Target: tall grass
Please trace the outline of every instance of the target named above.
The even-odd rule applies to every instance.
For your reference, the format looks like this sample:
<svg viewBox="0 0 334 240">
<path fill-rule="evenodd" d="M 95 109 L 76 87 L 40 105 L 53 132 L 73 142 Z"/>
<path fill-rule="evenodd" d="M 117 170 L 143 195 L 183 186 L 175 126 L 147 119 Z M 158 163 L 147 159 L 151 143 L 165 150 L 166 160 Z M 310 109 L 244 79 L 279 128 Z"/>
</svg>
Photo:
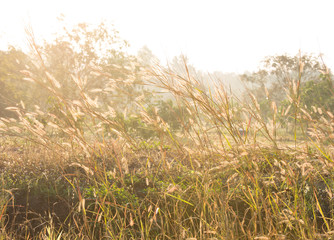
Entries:
<svg viewBox="0 0 334 240">
<path fill-rule="evenodd" d="M 72 101 L 63 95 L 59 82 L 49 72 L 31 33 L 30 43 L 35 52 L 36 64 L 44 71 L 42 78 L 24 70 L 27 80 L 39 84 L 52 96 L 58 109 L 57 114 L 41 110 L 37 105 L 33 111 L 28 111 L 23 103 L 18 107 L 8 108 L 17 114 L 17 119 L 0 119 L 0 129 L 3 136 L 1 159 L 2 195 L 0 205 L 0 223 L 3 227 L 1 238 L 69 239 L 327 239 L 333 236 L 333 134 L 334 120 L 333 113 L 318 109 L 319 121 L 313 120 L 309 111 L 300 106 L 300 86 L 302 79 L 302 61 L 298 79 L 291 79 L 291 89 L 287 89 L 290 106 L 287 110 L 279 112 L 276 103 L 270 101 L 271 113 L 270 119 L 264 119 L 256 97 L 250 94 L 248 102 L 240 100 L 226 91 L 225 87 L 218 84 L 212 89 L 207 89 L 186 70 L 182 76 L 165 67 L 157 66 L 142 71 L 141 75 L 145 84 L 167 91 L 179 108 L 185 106 L 190 118 L 174 115 L 183 128 L 178 131 L 172 130 L 157 112 L 149 112 L 144 98 L 135 99 L 132 105 L 137 118 L 149 129 L 155 133 L 151 140 L 145 141 L 125 127 L 123 120 L 116 117 L 114 107 L 100 102 L 85 91 L 86 78 L 73 76 L 80 98 Z M 282 131 L 279 118 L 293 118 L 293 135 Z M 92 65 L 92 73 L 109 78 L 109 74 Z M 111 81 L 114 91 L 118 91 L 118 85 Z M 129 79 L 136 77 L 130 74 Z"/>
</svg>

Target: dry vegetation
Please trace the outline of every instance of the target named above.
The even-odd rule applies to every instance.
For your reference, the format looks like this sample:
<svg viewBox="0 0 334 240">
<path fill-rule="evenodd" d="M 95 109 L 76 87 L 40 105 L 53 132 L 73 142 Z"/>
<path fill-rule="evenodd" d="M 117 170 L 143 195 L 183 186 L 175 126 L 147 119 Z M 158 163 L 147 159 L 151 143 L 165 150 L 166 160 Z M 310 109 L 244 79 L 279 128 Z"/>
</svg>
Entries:
<svg viewBox="0 0 334 240">
<path fill-rule="evenodd" d="M 31 38 L 31 46 L 35 49 L 36 65 L 44 71 L 44 81 L 25 70 L 26 79 L 41 85 L 53 98 L 59 108 L 58 114 L 42 111 L 36 106 L 34 111 L 27 111 L 24 105 L 8 109 L 16 113 L 16 118 L 0 119 L 1 151 L 0 155 L 1 185 L 0 214 L 0 239 L 211 239 L 330 239 L 334 236 L 333 205 L 334 176 L 333 169 L 333 134 L 334 120 L 333 113 L 318 109 L 312 112 L 320 117 L 313 121 L 310 111 L 300 106 L 300 83 L 302 74 L 296 79 L 291 79 L 288 99 L 290 107 L 283 112 L 278 112 L 275 103 L 270 103 L 271 119 L 263 119 L 256 97 L 249 95 L 249 102 L 241 101 L 227 93 L 222 85 L 208 91 L 202 88 L 202 84 L 187 72 L 181 76 L 167 68 L 157 66 L 141 71 L 140 78 L 144 79 L 143 85 L 149 85 L 169 93 L 178 107 L 184 107 L 190 117 L 186 119 L 176 113 L 173 117 L 181 124 L 180 130 L 173 130 L 159 115 L 157 111 L 149 112 L 142 97 L 137 97 L 132 103 L 144 129 L 149 129 L 152 137 L 146 140 L 135 134 L 135 128 L 126 128 L 121 120 L 116 117 L 112 104 L 101 105 L 85 88 L 86 80 L 72 75 L 80 98 L 75 100 L 66 99 L 62 94 L 59 81 L 49 74 L 37 47 Z M 115 91 L 118 87 L 118 82 L 100 68 L 93 66 L 91 74 L 106 78 Z M 283 132 L 279 119 L 290 118 L 292 133 Z M 137 76 L 130 75 L 135 71 L 130 69 L 127 84 L 131 85 Z M 94 91 L 103 94 L 111 94 L 101 89 Z M 300 61 L 300 74 L 304 70 Z"/>
</svg>

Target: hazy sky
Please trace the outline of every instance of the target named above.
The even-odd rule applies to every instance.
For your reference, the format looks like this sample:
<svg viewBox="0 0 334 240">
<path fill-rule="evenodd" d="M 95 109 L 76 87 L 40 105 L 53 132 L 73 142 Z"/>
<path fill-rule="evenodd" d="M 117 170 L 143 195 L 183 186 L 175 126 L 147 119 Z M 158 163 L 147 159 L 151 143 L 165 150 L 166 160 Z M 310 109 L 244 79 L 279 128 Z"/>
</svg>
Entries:
<svg viewBox="0 0 334 240">
<path fill-rule="evenodd" d="M 131 44 L 133 53 L 145 44 L 163 61 L 181 53 L 185 54 L 196 67 L 205 71 L 242 72 L 246 70 L 256 70 L 260 60 L 269 55 L 288 53 L 297 54 L 300 48 L 302 52 L 319 54 L 320 52 L 325 54 L 327 65 L 334 68 L 334 35 L 332 27 L 334 23 L 334 1 L 330 0 L 303 1 L 295 0 L 197 0 L 165 0 L 96 0 L 92 1 L 78 0 L 0 0 L 0 47 L 4 47 L 8 43 L 20 46 L 26 46 L 24 30 L 25 25 L 31 24 L 38 38 L 49 38 L 60 29 L 56 19 L 62 12 L 65 16 L 66 23 L 70 26 L 78 22 L 99 23 L 102 19 L 115 24 L 116 29 L 120 32 L 120 36 Z"/>
</svg>

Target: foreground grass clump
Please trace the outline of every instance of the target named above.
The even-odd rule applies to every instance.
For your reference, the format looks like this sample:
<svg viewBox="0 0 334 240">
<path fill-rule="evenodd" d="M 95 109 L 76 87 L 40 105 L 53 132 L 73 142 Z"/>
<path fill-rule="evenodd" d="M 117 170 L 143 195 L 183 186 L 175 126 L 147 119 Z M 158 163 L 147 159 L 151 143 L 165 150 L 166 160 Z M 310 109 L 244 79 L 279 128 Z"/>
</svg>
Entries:
<svg viewBox="0 0 334 240">
<path fill-rule="evenodd" d="M 37 147 L 29 146 L 29 149 L 9 151 L 1 156 L 2 200 L 2 210 L 1 221 L 3 228 L 2 236 L 13 238 L 72 238 L 83 239 L 87 237 L 94 239 L 110 238 L 115 239 L 185 239 L 189 238 L 204 239 L 249 239 L 254 238 L 267 239 L 329 239 L 333 225 L 333 208 L 332 193 L 334 186 L 332 171 L 327 170 L 333 167 L 324 157 L 301 152 L 297 159 L 294 153 L 284 152 L 275 152 L 271 149 L 245 149 L 241 154 L 232 150 L 224 155 L 188 155 L 175 154 L 171 151 L 163 152 L 155 151 L 126 155 L 128 168 L 116 169 L 120 156 L 111 155 L 103 159 L 87 158 L 73 164 L 73 160 L 67 159 L 47 158 L 50 154 Z"/>
</svg>

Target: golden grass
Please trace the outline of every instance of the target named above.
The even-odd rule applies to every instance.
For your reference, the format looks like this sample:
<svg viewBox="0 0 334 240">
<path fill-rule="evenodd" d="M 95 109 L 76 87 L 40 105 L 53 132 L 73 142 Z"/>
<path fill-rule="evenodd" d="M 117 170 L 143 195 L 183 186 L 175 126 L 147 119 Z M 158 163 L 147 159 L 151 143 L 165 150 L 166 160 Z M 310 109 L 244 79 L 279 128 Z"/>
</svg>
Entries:
<svg viewBox="0 0 334 240">
<path fill-rule="evenodd" d="M 333 193 L 334 185 L 333 164 L 333 113 L 315 109 L 322 116 L 319 121 L 314 121 L 308 112 L 299 106 L 300 78 L 291 83 L 290 107 L 279 115 L 275 102 L 271 103 L 271 119 L 263 119 L 257 99 L 251 95 L 248 103 L 229 95 L 222 85 L 208 91 L 187 71 L 183 77 L 166 68 L 157 66 L 140 74 L 149 80 L 143 84 L 161 88 L 172 96 L 178 106 L 185 106 L 190 117 L 187 121 L 180 116 L 176 116 L 183 128 L 174 132 L 156 111 L 152 114 L 147 109 L 143 98 L 138 98 L 132 103 L 135 116 L 156 135 L 150 140 L 145 141 L 124 126 L 124 122 L 116 118 L 113 106 L 103 106 L 84 89 L 85 81 L 81 77 L 72 76 L 80 94 L 80 99 L 70 100 L 63 96 L 57 80 L 45 70 L 45 82 L 27 71 L 29 79 L 42 85 L 52 95 L 59 110 L 58 114 L 43 111 L 38 107 L 31 111 L 22 106 L 9 109 L 17 113 L 17 119 L 1 119 L 0 128 L 2 136 L 0 161 L 2 188 L 0 206 L 0 223 L 3 229 L 0 233 L 2 238 L 69 239 L 273 239 L 329 239 L 333 234 Z M 292 125 L 293 133 L 287 133 L 278 121 L 279 117 L 293 118 Z M 33 39 L 31 43 L 43 69 L 44 65 Z M 93 66 L 94 74 L 110 76 Z M 306 122 L 309 128 L 310 138 L 306 134 Z M 117 91 L 117 84 L 110 83 Z M 126 84 L 135 84 L 131 80 Z M 129 79 L 136 78 L 130 74 Z"/>
</svg>

